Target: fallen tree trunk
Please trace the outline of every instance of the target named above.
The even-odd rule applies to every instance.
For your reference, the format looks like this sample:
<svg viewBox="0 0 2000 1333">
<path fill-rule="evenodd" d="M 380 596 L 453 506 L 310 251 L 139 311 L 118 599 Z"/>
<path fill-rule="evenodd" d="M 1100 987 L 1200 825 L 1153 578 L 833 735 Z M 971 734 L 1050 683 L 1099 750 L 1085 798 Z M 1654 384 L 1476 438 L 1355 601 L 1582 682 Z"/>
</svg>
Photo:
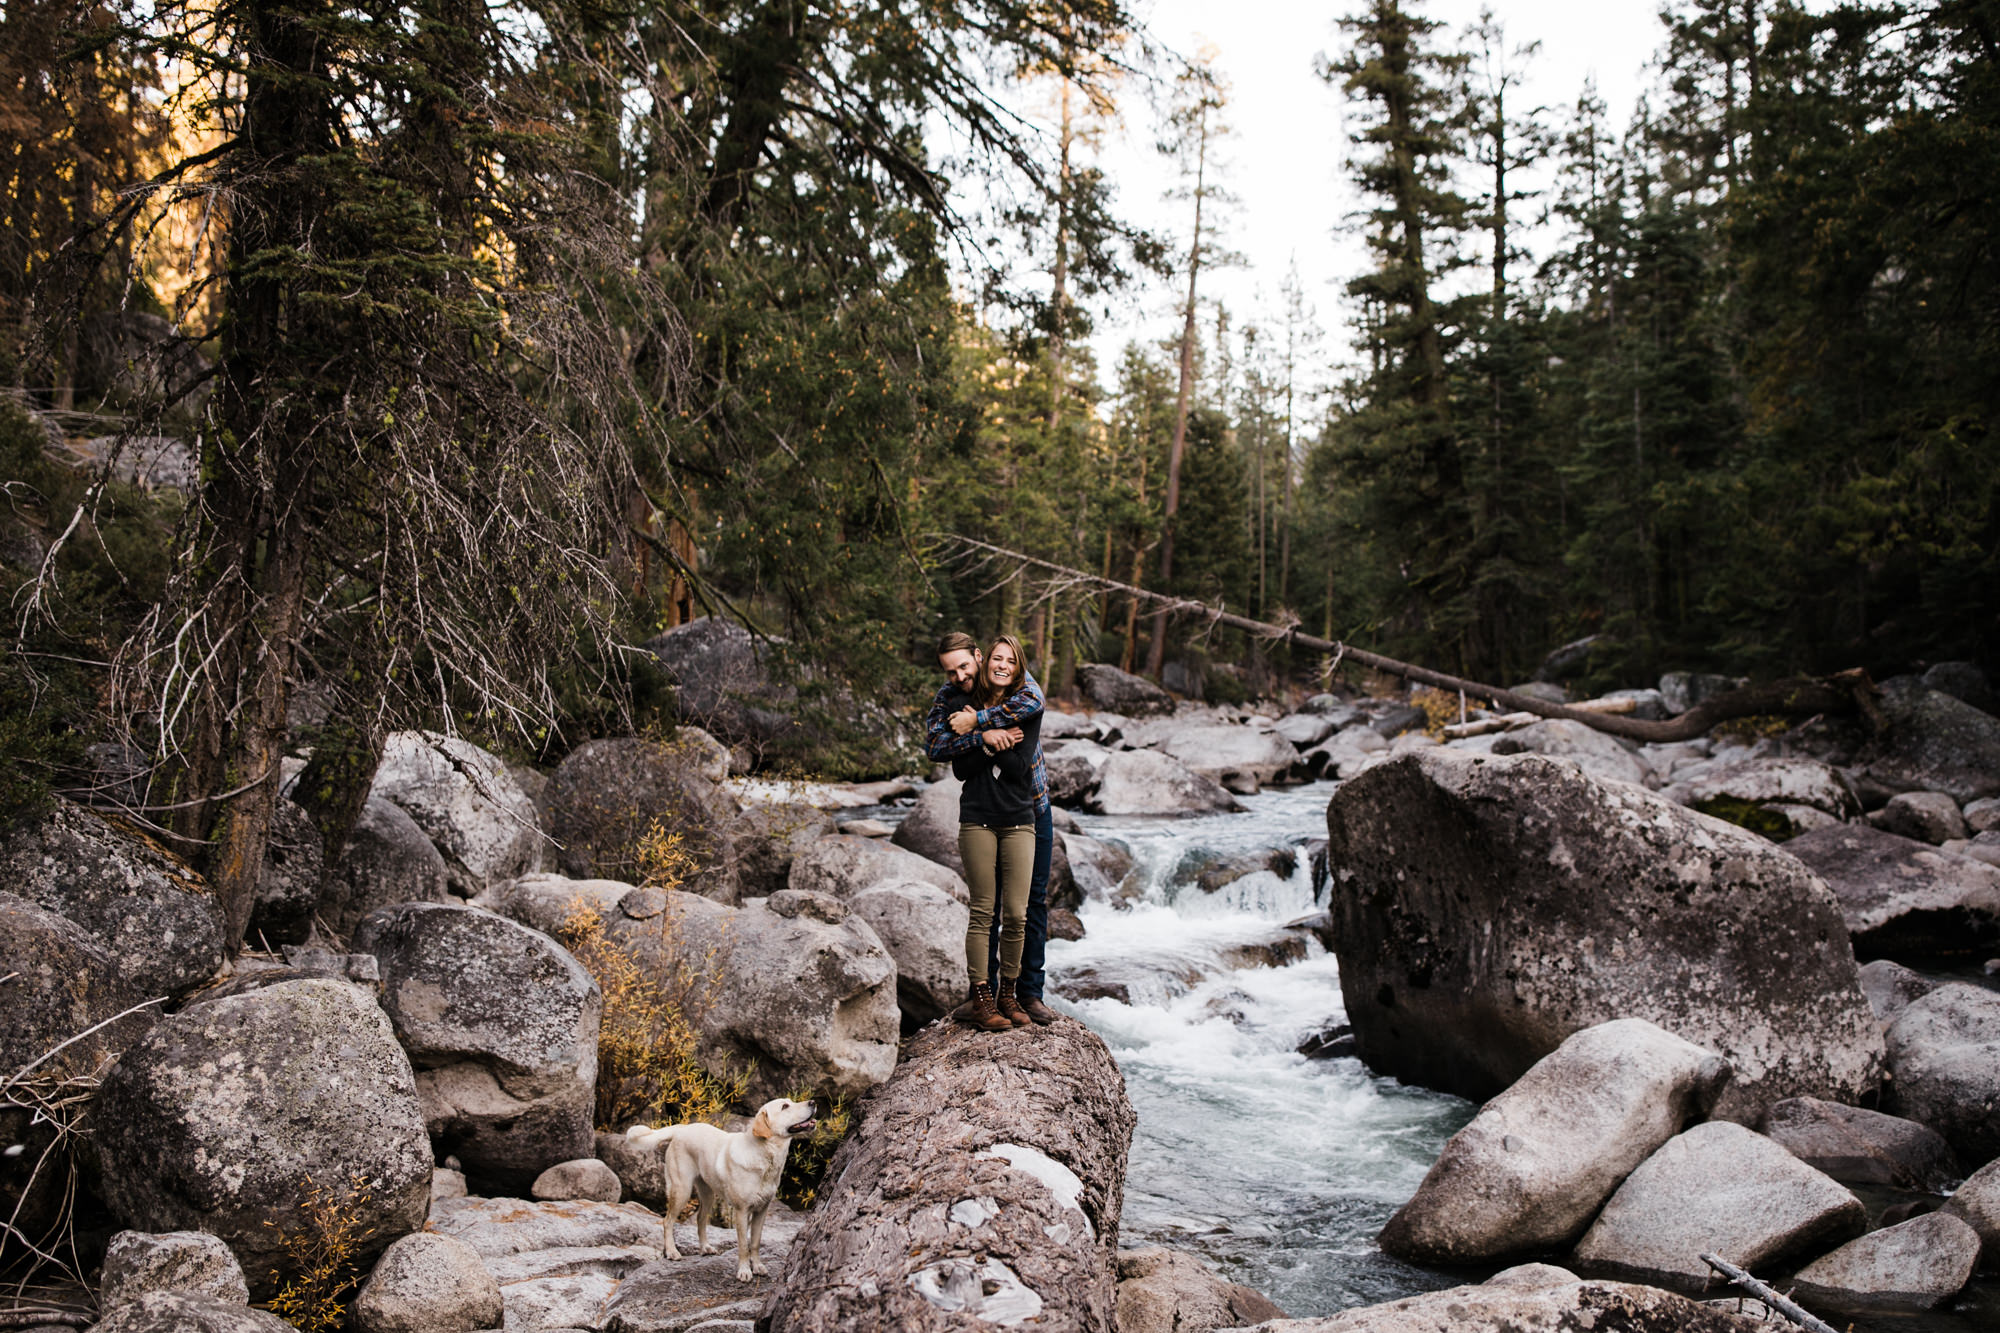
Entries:
<svg viewBox="0 0 2000 1333">
<path fill-rule="evenodd" d="M 1664 743 L 1701 737 L 1718 723 L 1740 717 L 1777 715 L 1796 717 L 1859 712 L 1879 731 L 1882 721 L 1874 703 L 1876 688 L 1864 669 L 1855 668 L 1822 678 L 1797 677 L 1720 694 L 1669 720 L 1648 721 L 1576 706 L 1557 704 L 1429 669 L 1287 627 L 1253 620 L 1204 603 L 1158 593 L 955 534 L 949 541 L 964 548 L 1048 571 L 1069 581 L 1083 582 L 1165 605 L 1167 610 L 1253 633 L 1268 640 L 1333 654 L 1335 664 L 1348 660 L 1411 681 L 1489 701 L 1496 708 L 1576 721 L 1603 732 L 1641 742 Z"/>
<path fill-rule="evenodd" d="M 861 1102 L 858 1125 L 831 1160 L 821 1200 L 789 1252 L 785 1270 L 757 1326 L 761 1333 L 963 1329 L 975 1320 L 1007 1325 L 1022 1320 L 1081 1333 L 1111 1333 L 1115 1325 L 1117 1231 L 1126 1159 L 1135 1118 L 1118 1067 L 1101 1040 L 1076 1021 L 1065 1019 L 1049 1027 L 987 1034 L 941 1021 L 911 1040 L 892 1078 Z"/>
</svg>

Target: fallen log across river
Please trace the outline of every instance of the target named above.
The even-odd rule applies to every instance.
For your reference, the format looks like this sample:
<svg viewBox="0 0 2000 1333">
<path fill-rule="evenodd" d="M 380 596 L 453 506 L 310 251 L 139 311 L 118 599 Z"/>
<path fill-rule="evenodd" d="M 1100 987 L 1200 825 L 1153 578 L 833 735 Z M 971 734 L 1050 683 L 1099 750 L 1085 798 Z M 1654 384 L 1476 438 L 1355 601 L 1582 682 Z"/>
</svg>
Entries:
<svg viewBox="0 0 2000 1333">
<path fill-rule="evenodd" d="M 1407 680 L 1490 702 L 1495 708 L 1575 721 L 1607 733 L 1643 743 L 1667 743 L 1698 738 L 1723 721 L 1750 716 L 1804 717 L 1861 713 L 1875 731 L 1884 725 L 1874 700 L 1878 690 L 1864 669 L 1855 668 L 1825 677 L 1798 677 L 1736 689 L 1709 699 L 1672 719 L 1653 721 L 1543 700 L 1398 660 L 1341 642 L 1305 633 L 1296 628 L 1254 620 L 1199 601 L 1161 594 L 953 533 L 945 542 L 965 552 L 1040 570 L 1067 585 L 1089 585 L 1163 605 L 1167 612 L 1247 631 L 1273 643 L 1286 643 L 1331 655 L 1334 666 L 1349 661 Z"/>
<path fill-rule="evenodd" d="M 940 1021 L 911 1039 L 892 1077 L 859 1104 L 857 1126 L 835 1154 L 808 1225 L 791 1247 L 784 1272 L 757 1326 L 762 1333 L 871 1333 L 878 1329 L 937 1330 L 1023 1324 L 1089 1333 L 1111 1333 L 1115 1325 L 1117 1232 L 1127 1155 L 1135 1119 L 1118 1066 L 1101 1040 L 1077 1021 L 1064 1019 L 1051 1026 L 988 1034 Z"/>
</svg>

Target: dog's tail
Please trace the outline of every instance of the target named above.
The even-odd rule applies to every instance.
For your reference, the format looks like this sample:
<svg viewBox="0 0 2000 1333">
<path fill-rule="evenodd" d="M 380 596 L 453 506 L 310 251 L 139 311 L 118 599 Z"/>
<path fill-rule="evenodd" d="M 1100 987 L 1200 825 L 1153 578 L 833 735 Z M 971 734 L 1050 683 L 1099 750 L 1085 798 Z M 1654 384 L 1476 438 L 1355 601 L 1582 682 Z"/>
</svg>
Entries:
<svg viewBox="0 0 2000 1333">
<path fill-rule="evenodd" d="M 642 1151 L 652 1151 L 660 1148 L 671 1142 L 682 1126 L 651 1127 L 644 1124 L 634 1124 L 626 1132 L 627 1141 Z"/>
</svg>

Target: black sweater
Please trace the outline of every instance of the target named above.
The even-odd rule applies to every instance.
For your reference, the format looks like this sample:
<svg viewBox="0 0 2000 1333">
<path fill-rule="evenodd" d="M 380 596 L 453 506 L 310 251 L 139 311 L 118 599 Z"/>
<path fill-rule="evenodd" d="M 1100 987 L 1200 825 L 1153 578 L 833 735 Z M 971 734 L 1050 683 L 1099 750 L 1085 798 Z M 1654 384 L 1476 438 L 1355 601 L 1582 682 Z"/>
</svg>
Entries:
<svg viewBox="0 0 2000 1333">
<path fill-rule="evenodd" d="M 953 772 L 964 784 L 960 799 L 960 823 L 998 827 L 1030 826 L 1034 823 L 1032 759 L 1039 747 L 1040 712 L 1021 724 L 1025 738 L 1010 749 L 996 753 L 987 750 L 981 745 L 953 758 Z M 967 695 L 951 701 L 950 711 L 979 706 Z"/>
</svg>

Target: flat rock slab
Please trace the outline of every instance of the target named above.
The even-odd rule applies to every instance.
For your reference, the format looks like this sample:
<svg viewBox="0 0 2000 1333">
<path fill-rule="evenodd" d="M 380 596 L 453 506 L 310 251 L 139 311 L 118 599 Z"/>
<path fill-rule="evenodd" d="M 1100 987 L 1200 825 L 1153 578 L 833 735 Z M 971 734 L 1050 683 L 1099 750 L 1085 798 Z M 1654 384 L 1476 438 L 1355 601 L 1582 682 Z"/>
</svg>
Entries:
<svg viewBox="0 0 2000 1333">
<path fill-rule="evenodd" d="M 742 1283 L 735 1278 L 737 1261 L 733 1244 L 727 1244 L 719 1254 L 700 1256 L 689 1246 L 681 1260 L 662 1260 L 632 1273 L 619 1287 L 606 1309 L 605 1333 L 681 1333 L 707 1321 L 737 1318 L 754 1320 L 771 1294 L 774 1279 L 762 1276 Z"/>
<path fill-rule="evenodd" d="M 1515 1286 L 1496 1279 L 1488 1284 L 1451 1288 L 1316 1319 L 1278 1319 L 1254 1325 L 1255 1333 L 1529 1333 L 1706 1333 L 1769 1333 L 1769 1325 L 1652 1287 L 1604 1281 L 1566 1281 L 1543 1286 Z"/>
<path fill-rule="evenodd" d="M 1956 1295 L 1972 1276 L 1980 1255 L 1980 1238 L 1971 1226 L 1954 1215 L 1937 1211 L 1866 1235 L 1815 1261 L 1795 1276 L 1797 1299 L 1833 1310 L 1934 1308 Z"/>
<path fill-rule="evenodd" d="M 576 1329 L 603 1329 L 608 1305 L 619 1284 L 619 1279 L 598 1274 L 529 1279 L 500 1286 L 505 1309 L 503 1328 L 509 1333 L 532 1333 L 539 1330 Z"/>
<path fill-rule="evenodd" d="M 561 1247 L 495 1256 L 481 1256 L 486 1268 L 502 1285 L 547 1277 L 595 1275 L 621 1279 L 659 1260 L 662 1252 L 657 1244 L 645 1245 Z"/>
<path fill-rule="evenodd" d="M 1784 850 L 1804 862 L 1834 891 L 1859 959 L 1970 956 L 1981 956 L 2000 943 L 2000 868 L 1865 824 L 1844 824 L 1812 830 L 1784 843 Z"/>
<path fill-rule="evenodd" d="M 1577 1264 L 1594 1272 L 1700 1287 L 1710 1274 L 1700 1255 L 1707 1250 L 1750 1270 L 1855 1234 L 1866 1224 L 1866 1209 L 1852 1193 L 1763 1136 L 1730 1122 L 1710 1121 L 1674 1138 L 1628 1176 L 1575 1249 Z"/>
<path fill-rule="evenodd" d="M 660 1215 L 633 1203 L 609 1204 L 591 1201 L 531 1201 L 471 1196 L 440 1201 L 431 1208 L 429 1229 L 464 1240 L 489 1261 L 509 1255 L 568 1248 L 600 1248 L 658 1244 L 662 1237 Z"/>
<path fill-rule="evenodd" d="M 1806 1163 L 1842 1183 L 1880 1185 L 1935 1192 L 1959 1177 L 1957 1164 L 1948 1143 L 1933 1130 L 1916 1122 L 1878 1112 L 1809 1098 L 1795 1098 L 1776 1103 L 1767 1111 L 1761 1130 Z"/>
</svg>

